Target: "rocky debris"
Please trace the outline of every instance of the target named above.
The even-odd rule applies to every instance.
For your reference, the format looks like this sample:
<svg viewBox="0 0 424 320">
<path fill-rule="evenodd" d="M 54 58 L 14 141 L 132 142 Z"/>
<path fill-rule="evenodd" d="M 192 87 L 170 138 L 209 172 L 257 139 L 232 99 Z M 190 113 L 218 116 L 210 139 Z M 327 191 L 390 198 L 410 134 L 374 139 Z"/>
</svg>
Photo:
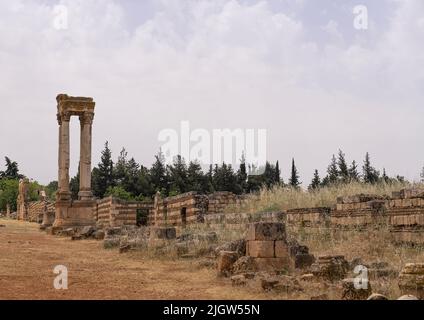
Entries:
<svg viewBox="0 0 424 320">
<path fill-rule="evenodd" d="M 349 270 L 349 263 L 345 260 L 344 256 L 336 256 L 329 255 L 325 256 L 320 256 L 317 261 L 311 267 L 311 271 L 315 276 L 326 279 L 332 281 L 340 280 L 344 279 L 347 274 Z"/>
<path fill-rule="evenodd" d="M 244 256 L 240 258 L 234 263 L 232 270 L 232 273 L 236 275 L 248 272 L 255 272 L 257 271 L 257 267 L 255 263 L 254 258 L 248 256 Z"/>
<path fill-rule="evenodd" d="M 242 239 L 241 240 L 237 240 L 225 243 L 219 246 L 215 249 L 215 252 L 217 256 L 219 255 L 221 251 L 236 251 L 239 257 L 247 255 L 246 254 L 246 240 Z"/>
<path fill-rule="evenodd" d="M 105 231 L 103 230 L 98 230 L 93 233 L 93 237 L 97 240 L 104 240 L 105 236 Z"/>
<path fill-rule="evenodd" d="M 217 232 L 207 232 L 209 233 L 189 234 L 184 234 L 178 237 L 177 241 L 181 242 L 190 241 L 196 241 L 210 243 L 215 243 L 218 241 L 218 237 L 216 233 Z"/>
<path fill-rule="evenodd" d="M 234 251 L 222 251 L 219 253 L 217 265 L 218 275 L 220 276 L 229 277 L 231 274 L 234 263 L 237 261 L 238 257 L 238 253 Z"/>
<path fill-rule="evenodd" d="M 304 269 L 309 267 L 315 262 L 315 258 L 311 253 L 310 255 L 308 246 L 300 245 L 297 240 L 296 240 L 292 238 L 287 241 L 290 255 L 294 260 L 295 261 L 294 265 L 296 269 Z"/>
<path fill-rule="evenodd" d="M 122 231 L 123 231 L 121 227 L 112 227 L 110 228 L 106 228 L 105 233 L 105 237 L 108 238 L 113 236 L 117 236 L 121 235 Z"/>
<path fill-rule="evenodd" d="M 72 241 L 79 241 L 85 239 L 80 235 L 73 235 L 71 238 Z"/>
<path fill-rule="evenodd" d="M 56 235 L 64 237 L 70 237 L 74 236 L 75 232 L 74 228 L 69 228 L 65 229 L 62 230 L 58 231 L 57 231 Z"/>
<path fill-rule="evenodd" d="M 362 279 L 363 283 L 356 284 L 354 279 L 348 278 L 350 279 L 344 279 L 342 282 L 343 293 L 342 294 L 342 300 L 366 300 L 372 293 L 371 285 L 369 281 L 367 280 L 363 280 Z"/>
<path fill-rule="evenodd" d="M 285 293 L 289 294 L 295 292 L 303 291 L 303 289 L 300 285 L 296 278 L 289 276 L 282 275 L 278 276 L 272 276 L 266 277 L 261 279 L 261 286 L 264 291 L 272 291 L 280 293 Z"/>
<path fill-rule="evenodd" d="M 390 300 L 387 297 L 381 294 L 374 293 L 370 295 L 367 299 L 368 300 Z"/>
<path fill-rule="evenodd" d="M 82 229 L 79 233 L 79 234 L 82 238 L 86 238 L 86 239 L 91 237 L 96 230 L 94 227 L 90 226 L 86 226 L 82 228 Z"/>
<path fill-rule="evenodd" d="M 412 295 L 404 295 L 400 297 L 396 300 L 419 300 L 416 296 Z"/>
<path fill-rule="evenodd" d="M 185 255 L 189 253 L 195 256 L 204 256 L 209 255 L 214 253 L 216 247 L 215 243 L 217 242 L 218 238 L 215 232 L 208 232 L 210 233 L 194 234 L 185 234 L 177 238 L 177 241 L 174 245 L 174 247 L 178 256 Z M 226 251 L 232 251 L 231 249 Z"/>
<path fill-rule="evenodd" d="M 131 245 L 127 244 L 125 245 L 121 245 L 119 249 L 119 253 L 122 254 L 130 251 L 131 249 Z"/>
<path fill-rule="evenodd" d="M 424 263 L 409 263 L 411 264 L 406 264 L 400 274 L 398 284 L 402 294 L 405 295 L 414 295 L 420 299 L 424 299 Z"/>
<path fill-rule="evenodd" d="M 305 274 L 301 276 L 300 277 L 300 281 L 309 282 L 313 281 L 315 278 L 316 277 L 312 274 Z"/>
<path fill-rule="evenodd" d="M 150 238 L 153 239 L 169 240 L 176 239 L 176 228 L 172 227 L 151 227 L 150 230 Z"/>
<path fill-rule="evenodd" d="M 246 286 L 248 281 L 248 279 L 244 276 L 246 275 L 241 274 L 240 275 L 236 275 L 231 277 L 231 281 L 233 286 Z"/>
<path fill-rule="evenodd" d="M 215 257 L 205 257 L 205 258 L 198 261 L 197 266 L 200 268 L 212 268 L 216 269 L 217 267 L 217 263 Z"/>
<path fill-rule="evenodd" d="M 315 258 L 313 255 L 309 254 L 297 254 L 295 257 L 295 268 L 298 269 L 304 269 L 309 267 L 315 262 Z"/>
</svg>

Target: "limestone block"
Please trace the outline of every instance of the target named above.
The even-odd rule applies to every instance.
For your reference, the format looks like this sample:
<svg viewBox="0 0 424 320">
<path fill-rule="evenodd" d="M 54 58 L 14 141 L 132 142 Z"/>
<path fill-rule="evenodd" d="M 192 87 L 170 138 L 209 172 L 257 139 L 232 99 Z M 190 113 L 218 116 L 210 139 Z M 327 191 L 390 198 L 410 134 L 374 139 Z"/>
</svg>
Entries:
<svg viewBox="0 0 424 320">
<path fill-rule="evenodd" d="M 246 240 L 251 241 L 259 240 L 263 241 L 282 240 L 286 240 L 286 234 L 285 225 L 282 223 L 274 223 L 264 222 L 266 223 L 260 222 L 262 223 L 256 223 L 250 224 L 249 229 L 247 233 Z"/>
<path fill-rule="evenodd" d="M 275 249 L 274 247 L 275 241 L 248 241 L 247 244 L 247 255 L 251 257 L 258 258 L 274 258 L 275 256 Z"/>
<path fill-rule="evenodd" d="M 278 240 L 280 241 L 275 241 L 275 257 L 280 258 L 288 258 L 290 254 L 288 245 L 287 245 L 286 241 Z"/>
<path fill-rule="evenodd" d="M 218 275 L 223 276 L 230 276 L 233 266 L 238 259 L 238 253 L 234 251 L 222 251 L 219 253 L 217 267 Z"/>
</svg>

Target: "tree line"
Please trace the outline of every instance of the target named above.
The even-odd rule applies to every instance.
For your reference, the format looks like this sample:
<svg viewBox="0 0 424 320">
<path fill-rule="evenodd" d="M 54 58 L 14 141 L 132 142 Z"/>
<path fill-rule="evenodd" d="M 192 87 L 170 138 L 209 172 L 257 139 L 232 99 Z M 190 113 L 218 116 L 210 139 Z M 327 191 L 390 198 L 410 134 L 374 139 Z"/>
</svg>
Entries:
<svg viewBox="0 0 424 320">
<path fill-rule="evenodd" d="M 211 193 L 217 191 L 228 191 L 238 194 L 252 193 L 258 191 L 262 188 L 271 188 L 275 186 L 298 188 L 303 184 L 294 159 L 292 159 L 290 175 L 287 183 L 282 179 L 280 165 L 278 161 L 274 164 L 267 162 L 260 175 L 252 174 L 255 170 L 242 158 L 239 168 L 233 168 L 230 164 L 210 165 L 209 170 L 203 171 L 199 163 L 192 161 L 188 163 L 180 156 L 176 156 L 172 165 L 166 165 L 164 157 L 160 151 L 156 156 L 153 165 L 149 168 L 137 163 L 134 158 L 128 158 L 128 152 L 123 148 L 118 157 L 116 164 L 112 159 L 112 154 L 107 141 L 101 155 L 101 162 L 93 169 L 92 178 L 92 186 L 94 195 L 99 198 L 111 195 L 126 199 L 137 199 L 152 198 L 158 190 L 164 196 L 172 196 L 191 191 L 197 191 L 203 193 Z M 388 177 L 384 168 L 381 172 L 372 166 L 370 154 L 367 152 L 361 168 L 355 160 L 349 164 L 343 151 L 339 150 L 337 156 L 333 155 L 327 169 L 325 176 L 321 178 L 318 170 L 314 171 L 313 178 L 308 187 L 310 191 L 329 186 L 354 182 L 359 182 L 367 184 L 386 183 L 391 183 L 395 181 L 406 182 L 403 176 Z M 71 189 L 74 197 L 77 197 L 79 182 L 77 174 L 71 181 Z"/>
<path fill-rule="evenodd" d="M 276 186 L 300 189 L 302 185 L 300 173 L 293 158 L 287 184 L 282 178 L 279 161 L 274 164 L 267 162 L 261 174 L 253 174 L 257 169 L 246 163 L 244 156 L 238 169 L 228 164 L 211 165 L 208 170 L 203 170 L 200 164 L 194 161 L 187 163 L 181 156 L 177 156 L 171 166 L 166 164 L 162 152 L 158 153 L 152 166 L 148 168 L 140 164 L 133 158 L 129 158 L 127 151 L 123 148 L 115 163 L 107 141 L 101 153 L 100 163 L 92 169 L 92 188 L 94 196 L 101 198 L 112 195 L 127 200 L 139 200 L 150 199 L 159 191 L 164 197 L 176 195 L 191 191 L 197 191 L 201 193 L 211 193 L 217 191 L 228 191 L 238 194 L 257 192 L 262 188 L 272 188 Z M 315 169 L 312 180 L 307 187 L 310 192 L 329 186 L 357 182 L 368 184 L 406 182 L 403 176 L 388 177 L 385 170 L 379 171 L 372 165 L 370 154 L 366 153 L 365 158 L 361 166 L 354 160 L 349 164 L 343 151 L 339 150 L 331 159 L 324 176 L 321 178 L 319 171 Z M 19 186 L 19 180 L 26 177 L 19 173 L 19 168 L 17 163 L 6 156 L 5 170 L 0 172 L 0 210 L 4 211 L 8 203 L 12 210 L 16 210 L 16 202 Z M 42 186 L 31 180 L 29 194 L 30 200 L 38 200 L 38 190 L 44 189 L 50 199 L 54 199 L 58 185 L 58 181 L 53 181 L 46 186 Z M 79 188 L 79 172 L 70 180 L 70 188 L 73 198 L 77 200 Z M 424 182 L 424 166 L 421 173 L 422 182 Z"/>
</svg>

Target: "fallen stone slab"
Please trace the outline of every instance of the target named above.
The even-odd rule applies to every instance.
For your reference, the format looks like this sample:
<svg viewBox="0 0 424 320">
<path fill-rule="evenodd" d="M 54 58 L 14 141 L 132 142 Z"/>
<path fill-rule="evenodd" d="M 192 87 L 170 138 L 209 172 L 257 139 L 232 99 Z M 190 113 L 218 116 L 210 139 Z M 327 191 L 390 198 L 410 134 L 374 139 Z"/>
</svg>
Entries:
<svg viewBox="0 0 424 320">
<path fill-rule="evenodd" d="M 234 264 L 237 260 L 238 256 L 237 252 L 233 251 L 222 251 L 219 253 L 217 267 L 218 275 L 220 276 L 229 277 L 231 274 L 232 269 Z"/>
<path fill-rule="evenodd" d="M 369 281 L 367 281 L 359 286 L 355 283 L 355 279 L 350 278 L 348 279 L 344 279 L 342 283 L 343 292 L 342 293 L 342 300 L 367 300 L 370 296 L 372 293 L 371 285 Z"/>
</svg>

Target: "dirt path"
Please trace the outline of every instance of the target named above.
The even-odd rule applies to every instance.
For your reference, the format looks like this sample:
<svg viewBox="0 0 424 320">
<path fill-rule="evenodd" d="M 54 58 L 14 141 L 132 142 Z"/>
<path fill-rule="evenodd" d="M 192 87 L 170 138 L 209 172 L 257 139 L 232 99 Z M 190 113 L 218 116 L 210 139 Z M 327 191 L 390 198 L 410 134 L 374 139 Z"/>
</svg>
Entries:
<svg viewBox="0 0 424 320">
<path fill-rule="evenodd" d="M 115 250 L 103 250 L 102 242 L 92 241 L 72 241 L 68 239 L 50 236 L 38 230 L 38 225 L 27 223 L 0 219 L 0 225 L 7 225 L 0 228 L 0 299 L 186 299 L 255 299 L 267 297 L 251 293 L 245 289 L 234 289 L 228 281 L 217 279 L 214 270 L 198 268 L 194 261 L 164 261 L 147 259 L 136 253 L 120 254 Z M 56 275 L 52 271 L 56 265 L 65 265 L 69 271 L 69 289 L 60 291 L 53 288 L 53 282 Z"/>
</svg>

